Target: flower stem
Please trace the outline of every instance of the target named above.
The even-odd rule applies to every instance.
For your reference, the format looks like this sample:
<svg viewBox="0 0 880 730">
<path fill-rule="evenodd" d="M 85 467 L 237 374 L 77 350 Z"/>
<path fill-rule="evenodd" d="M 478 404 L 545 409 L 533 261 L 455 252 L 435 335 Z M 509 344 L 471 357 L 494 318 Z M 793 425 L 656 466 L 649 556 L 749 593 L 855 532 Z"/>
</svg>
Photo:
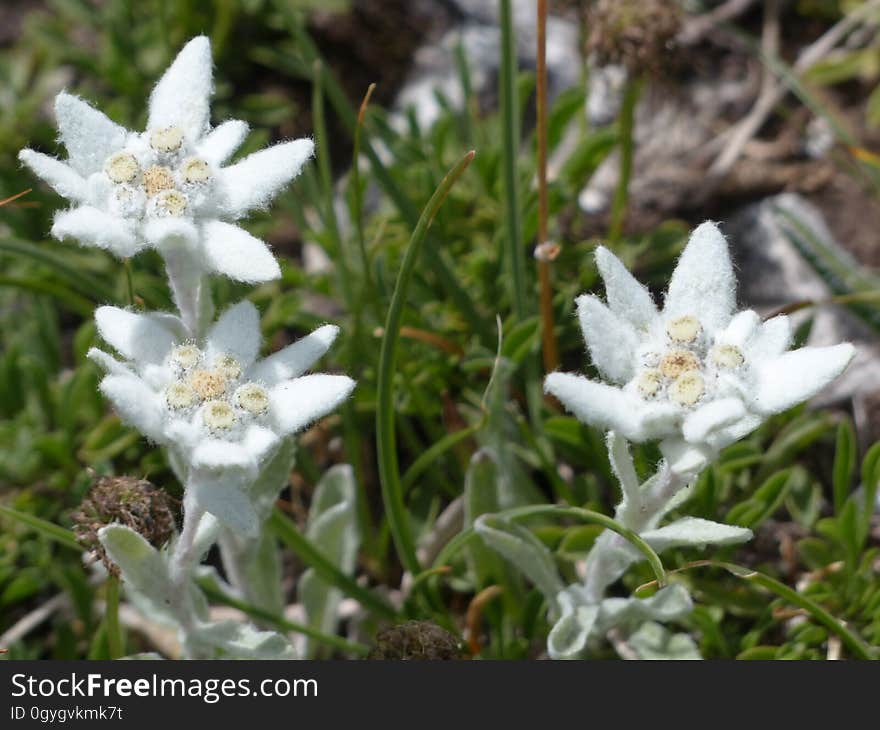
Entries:
<svg viewBox="0 0 880 730">
<path fill-rule="evenodd" d="M 110 574 L 105 586 L 105 623 L 109 654 L 111 659 L 117 659 L 124 655 L 123 642 L 119 620 L 120 580 L 118 576 Z"/>
<path fill-rule="evenodd" d="M 612 204 L 609 234 L 609 240 L 613 245 L 621 241 L 627 211 L 628 199 L 628 191 L 632 170 L 635 142 L 634 138 L 635 112 L 641 88 L 641 82 L 637 79 L 629 79 L 626 84 L 619 119 L 619 136 L 620 154 L 619 177 Z"/>
<path fill-rule="evenodd" d="M 193 555 L 195 541 L 199 525 L 205 513 L 204 509 L 197 505 L 186 493 L 184 499 L 184 523 L 170 559 L 169 567 L 174 604 L 172 608 L 181 626 L 185 641 L 197 627 L 197 620 L 190 596 L 188 582 L 190 577 L 193 559 L 199 557 Z"/>
<path fill-rule="evenodd" d="M 425 207 L 407 245 L 387 316 L 381 347 L 378 371 L 376 416 L 377 454 L 383 500 L 397 551 L 404 568 L 414 576 L 421 572 L 401 485 L 394 427 L 395 415 L 392 387 L 401 325 L 409 284 L 421 249 L 433 220 L 451 189 L 473 159 L 475 152 L 471 150 L 448 172 Z"/>
<path fill-rule="evenodd" d="M 546 22 L 547 18 L 547 0 L 537 0 L 537 53 L 536 106 L 537 116 L 536 125 L 538 168 L 538 246 L 546 245 L 548 238 L 547 144 L 548 125 L 547 114 Z M 559 363 L 552 300 L 552 284 L 549 257 L 539 256 L 538 267 L 542 332 L 543 360 L 545 372 L 551 372 L 557 368 Z"/>
<path fill-rule="evenodd" d="M 212 317 L 212 306 L 206 280 L 202 268 L 182 242 L 164 247 L 162 251 L 166 266 L 166 270 L 174 301 L 180 313 L 181 319 L 194 339 L 201 339 L 207 322 Z"/>
</svg>

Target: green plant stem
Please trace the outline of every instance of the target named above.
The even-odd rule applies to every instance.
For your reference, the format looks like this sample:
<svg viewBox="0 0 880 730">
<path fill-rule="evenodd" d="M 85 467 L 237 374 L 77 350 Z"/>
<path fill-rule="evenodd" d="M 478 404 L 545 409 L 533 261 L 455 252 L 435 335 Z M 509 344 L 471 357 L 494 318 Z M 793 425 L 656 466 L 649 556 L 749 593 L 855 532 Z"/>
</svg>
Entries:
<svg viewBox="0 0 880 730">
<path fill-rule="evenodd" d="M 218 588 L 211 582 L 203 580 L 198 582 L 206 597 L 211 600 L 239 610 L 255 619 L 269 623 L 281 630 L 301 634 L 334 648 L 364 657 L 370 652 L 370 647 L 363 644 L 346 640 L 341 637 L 325 633 L 305 624 L 291 621 L 283 617 L 277 616 L 268 610 L 231 596 Z"/>
<path fill-rule="evenodd" d="M 625 86 L 618 124 L 620 153 L 619 158 L 619 176 L 613 199 L 610 218 L 609 241 L 613 244 L 619 243 L 622 237 L 627 212 L 629 183 L 631 178 L 635 143 L 634 137 L 635 119 L 635 112 L 641 89 L 641 81 L 637 79 L 629 79 Z"/>
<path fill-rule="evenodd" d="M 353 138 L 352 169 L 351 167 L 353 217 L 360 255 L 363 281 L 362 299 L 366 300 L 373 309 L 377 321 L 381 321 L 381 312 L 368 255 L 364 228 L 363 211 L 363 192 L 360 171 L 361 143 L 363 132 L 364 120 L 371 96 L 377 84 L 371 83 L 366 92 L 359 109 Z"/>
<path fill-rule="evenodd" d="M 476 424 L 448 434 L 434 443 L 417 457 L 404 474 L 401 480 L 401 487 L 405 495 L 415 483 L 418 478 L 439 458 L 460 443 L 476 434 L 487 423 L 484 417 Z"/>
<path fill-rule="evenodd" d="M 404 568 L 414 575 L 421 573 L 401 486 L 395 436 L 395 412 L 393 402 L 393 380 L 403 312 L 409 284 L 429 227 L 451 189 L 473 159 L 475 152 L 471 150 L 448 172 L 425 207 L 408 243 L 392 297 L 385 325 L 381 347 L 377 383 L 376 427 L 377 433 L 377 456 L 384 505 L 397 551 Z"/>
<path fill-rule="evenodd" d="M 570 517 L 589 523 L 598 524 L 616 533 L 629 542 L 644 555 L 654 573 L 656 582 L 659 587 L 665 586 L 667 582 L 665 570 L 657 553 L 637 534 L 607 515 L 578 507 L 567 507 L 555 505 L 537 505 L 511 509 L 496 513 L 496 517 L 513 520 L 522 520 L 535 517 Z M 447 565 L 454 554 L 478 535 L 473 528 L 468 528 L 461 532 L 442 549 L 435 559 L 434 566 Z"/>
<path fill-rule="evenodd" d="M 111 659 L 117 659 L 123 656 L 124 652 L 122 635 L 119 620 L 120 584 L 120 578 L 115 575 L 110 575 L 105 586 L 105 620 L 109 654 Z"/>
<path fill-rule="evenodd" d="M 47 521 L 30 514 L 22 512 L 0 505 L 0 515 L 24 524 L 65 547 L 81 553 L 84 549 L 77 540 L 73 532 L 53 523 Z"/>
<path fill-rule="evenodd" d="M 344 574 L 315 547 L 303 534 L 291 520 L 275 508 L 269 519 L 267 525 L 282 541 L 296 553 L 303 562 L 315 569 L 316 573 L 349 596 L 356 599 L 366 608 L 391 621 L 397 617 L 397 612 L 391 605 L 374 593 L 358 584 L 354 579 Z"/>
</svg>

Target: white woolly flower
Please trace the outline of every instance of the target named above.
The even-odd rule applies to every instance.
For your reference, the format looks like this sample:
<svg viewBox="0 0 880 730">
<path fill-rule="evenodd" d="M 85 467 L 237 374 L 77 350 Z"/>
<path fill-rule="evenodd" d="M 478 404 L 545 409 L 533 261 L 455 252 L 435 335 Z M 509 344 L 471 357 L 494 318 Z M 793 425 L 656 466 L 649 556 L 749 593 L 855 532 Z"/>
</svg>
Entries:
<svg viewBox="0 0 880 730">
<path fill-rule="evenodd" d="M 107 305 L 96 310 L 96 323 L 101 336 L 126 359 L 122 362 L 101 350 L 91 349 L 88 356 L 108 372 L 99 389 L 111 400 L 120 416 L 151 440 L 167 447 L 187 471 L 187 485 L 200 505 L 230 527 L 249 536 L 257 532 L 257 518 L 246 491 L 282 440 L 336 408 L 351 392 L 356 383 L 345 375 L 303 374 L 330 346 L 339 332 L 336 326 L 326 325 L 265 359 L 256 361 L 260 345 L 259 315 L 253 304 L 243 301 L 227 309 L 208 331 L 203 341 L 193 342 L 179 317 L 162 313 L 142 314 Z"/>
<path fill-rule="evenodd" d="M 755 311 L 735 311 L 736 282 L 726 241 L 716 225 L 706 221 L 694 231 L 674 270 L 661 311 L 657 308 L 648 290 L 627 271 L 622 262 L 602 246 L 596 252 L 597 267 L 605 283 L 607 305 L 591 294 L 577 298 L 579 320 L 592 361 L 608 384 L 567 373 L 550 373 L 544 387 L 581 421 L 616 431 L 632 441 L 660 440 L 661 449 L 673 469 L 682 473 L 701 469 L 721 449 L 754 430 L 766 419 L 812 397 L 843 372 L 856 351 L 848 342 L 830 347 L 807 347 L 791 351 L 791 324 L 786 316 L 777 316 L 762 323 Z"/>
<path fill-rule="evenodd" d="M 120 126 L 78 97 L 62 92 L 56 97 L 55 110 L 61 139 L 69 156 L 65 162 L 26 148 L 19 153 L 20 160 L 74 205 L 56 216 L 51 233 L 58 239 L 75 238 L 82 244 L 106 249 L 123 259 L 148 246 L 167 252 L 182 245 L 200 262 L 200 268 L 252 283 L 279 278 L 280 268 L 265 243 L 230 222 L 242 218 L 252 209 L 264 207 L 296 176 L 313 153 L 313 140 L 300 139 L 274 145 L 229 166 L 223 166 L 245 139 L 249 126 L 241 120 L 229 120 L 212 129 L 210 125 L 210 96 L 213 90 L 211 53 L 209 39 L 203 36 L 189 40 L 150 94 L 147 130 L 135 133 Z"/>
</svg>

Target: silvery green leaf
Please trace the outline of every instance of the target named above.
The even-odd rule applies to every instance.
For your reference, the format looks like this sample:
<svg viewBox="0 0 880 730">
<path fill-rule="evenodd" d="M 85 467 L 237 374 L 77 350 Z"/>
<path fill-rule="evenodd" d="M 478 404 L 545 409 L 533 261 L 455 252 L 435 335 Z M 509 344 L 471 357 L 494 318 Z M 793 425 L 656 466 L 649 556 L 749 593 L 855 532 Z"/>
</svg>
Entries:
<svg viewBox="0 0 880 730">
<path fill-rule="evenodd" d="M 129 596 L 141 609 L 144 614 L 168 624 L 177 625 L 177 620 L 172 608 L 174 604 L 172 584 L 165 557 L 135 531 L 122 525 L 114 524 L 100 528 L 98 535 L 102 545 L 110 558 L 120 569 Z"/>
<path fill-rule="evenodd" d="M 306 535 L 319 550 L 348 576 L 354 573 L 360 538 L 357 517 L 357 487 L 353 469 L 349 464 L 333 466 L 324 475 L 317 486 L 311 505 Z M 337 611 L 343 594 L 310 569 L 303 574 L 298 586 L 298 595 L 305 609 L 310 625 L 324 633 L 336 633 Z M 307 655 L 312 656 L 316 650 L 314 642 L 307 642 Z"/>
<path fill-rule="evenodd" d="M 593 630 L 600 609 L 596 604 L 586 606 L 576 606 L 572 612 L 564 614 L 556 623 L 551 630 L 547 641 L 548 653 L 552 659 L 576 659 L 580 657 L 586 647 L 589 638 Z"/>
<path fill-rule="evenodd" d="M 693 605 L 689 592 L 680 584 L 673 584 L 661 589 L 648 599 L 630 598 L 609 598 L 602 601 L 599 622 L 602 633 L 612 628 L 636 625 L 646 620 L 669 621 L 681 619 L 691 612 Z"/>
<path fill-rule="evenodd" d="M 295 652 L 287 638 L 275 632 L 258 630 L 254 626 L 233 621 L 222 621 L 200 625 L 188 638 L 188 642 L 196 649 L 196 654 L 205 654 L 207 648 L 216 658 L 233 659 L 249 659 L 262 660 L 295 659 Z"/>
<path fill-rule="evenodd" d="M 291 472 L 295 463 L 296 445 L 294 439 L 287 439 L 280 445 L 275 453 L 261 470 L 257 478 L 249 490 L 252 502 L 261 524 L 268 518 L 281 491 L 288 485 Z"/>
<path fill-rule="evenodd" d="M 642 624 L 639 629 L 628 637 L 626 642 L 642 660 L 697 660 L 702 659 L 696 644 L 688 634 L 682 633 L 674 634 L 656 622 L 649 621 Z"/>
<path fill-rule="evenodd" d="M 245 485 L 241 477 L 233 471 L 209 470 L 196 469 L 191 473 L 188 488 L 199 506 L 214 516 L 223 525 L 246 537 L 256 537 L 259 528 L 257 516 L 245 491 Z"/>
<path fill-rule="evenodd" d="M 529 530 L 513 522 L 494 515 L 483 515 L 476 520 L 475 529 L 487 545 L 495 550 L 510 562 L 530 580 L 544 595 L 552 605 L 555 601 L 557 596 L 564 588 L 551 553 Z"/>
<path fill-rule="evenodd" d="M 715 522 L 699 518 L 685 517 L 662 527 L 642 533 L 641 537 L 655 550 L 659 552 L 674 547 L 685 547 L 704 546 L 708 544 L 723 545 L 737 544 L 751 539 L 753 533 L 749 529 Z"/>
<path fill-rule="evenodd" d="M 271 532 L 264 530 L 257 539 L 244 538 L 223 527 L 219 539 L 219 544 L 224 570 L 235 591 L 243 596 L 247 601 L 276 615 L 283 614 L 284 604 L 280 554 L 276 539 Z"/>
</svg>

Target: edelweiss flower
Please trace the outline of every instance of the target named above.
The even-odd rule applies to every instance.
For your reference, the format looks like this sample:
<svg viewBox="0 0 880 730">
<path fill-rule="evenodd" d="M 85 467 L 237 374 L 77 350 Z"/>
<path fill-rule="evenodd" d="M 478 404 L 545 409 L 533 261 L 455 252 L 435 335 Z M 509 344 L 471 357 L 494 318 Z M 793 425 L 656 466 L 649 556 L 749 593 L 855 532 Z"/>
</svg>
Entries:
<svg viewBox="0 0 880 730">
<path fill-rule="evenodd" d="M 661 449 L 674 470 L 681 473 L 700 470 L 718 451 L 754 430 L 766 419 L 812 397 L 843 372 L 856 351 L 851 344 L 787 351 L 791 343 L 791 324 L 786 316 L 777 316 L 763 323 L 754 311 L 735 312 L 735 279 L 726 241 L 715 224 L 706 221 L 693 232 L 673 274 L 660 312 L 649 293 L 611 252 L 600 246 L 595 255 L 606 289 L 607 306 L 591 294 L 577 298 L 579 320 L 593 363 L 610 385 L 572 374 L 553 372 L 545 379 L 545 391 L 555 395 L 579 420 L 616 431 L 632 441 L 660 440 Z"/>
<path fill-rule="evenodd" d="M 162 313 L 141 314 L 108 305 L 95 311 L 99 334 L 125 358 L 124 363 L 98 349 L 91 349 L 88 356 L 108 372 L 99 388 L 113 403 L 121 417 L 154 442 L 168 447 L 174 459 L 185 467 L 188 489 L 192 490 L 198 503 L 227 525 L 246 534 L 256 534 L 257 518 L 246 492 L 262 466 L 282 440 L 337 407 L 351 392 L 356 383 L 345 375 L 303 374 L 330 346 L 338 333 L 338 327 L 328 324 L 265 359 L 255 362 L 260 345 L 259 315 L 253 304 L 244 300 L 225 311 L 200 342 L 192 341 L 179 317 Z"/>
<path fill-rule="evenodd" d="M 241 228 L 227 222 L 242 218 L 250 209 L 263 207 L 298 174 L 315 149 L 310 138 L 285 142 L 253 154 L 227 168 L 223 166 L 245 139 L 249 126 L 241 120 L 229 120 L 211 130 L 209 101 L 212 90 L 212 64 L 209 39 L 197 36 L 183 48 L 150 95 L 147 129 L 141 133 L 128 131 L 79 98 L 63 92 L 56 97 L 55 108 L 60 135 L 69 155 L 66 162 L 25 148 L 18 158 L 75 206 L 57 214 L 51 233 L 58 239 L 75 238 L 83 244 L 107 249 L 119 258 L 130 257 L 148 245 L 166 251 L 182 243 L 201 264 L 200 268 L 247 282 L 260 282 L 280 277 L 279 266 L 264 243 Z"/>
</svg>

